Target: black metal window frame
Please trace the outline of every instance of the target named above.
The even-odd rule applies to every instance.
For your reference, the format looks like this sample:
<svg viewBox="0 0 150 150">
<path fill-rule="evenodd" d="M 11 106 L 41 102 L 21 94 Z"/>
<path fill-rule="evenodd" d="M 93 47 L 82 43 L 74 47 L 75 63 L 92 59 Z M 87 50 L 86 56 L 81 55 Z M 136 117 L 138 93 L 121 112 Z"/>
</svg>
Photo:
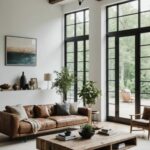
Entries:
<svg viewBox="0 0 150 150">
<path fill-rule="evenodd" d="M 78 72 L 83 72 L 83 85 L 85 84 L 86 80 L 86 74 L 88 71 L 86 69 L 87 62 L 88 62 L 86 58 L 86 52 L 90 50 L 87 50 L 86 45 L 86 41 L 90 40 L 89 39 L 89 34 L 86 34 L 86 23 L 89 23 L 89 21 L 86 21 L 86 11 L 90 11 L 89 10 L 87 7 L 86 9 L 84 9 L 77 11 L 72 12 L 65 14 L 64 25 L 65 29 L 64 40 L 65 38 L 64 53 L 64 64 L 66 68 L 68 63 L 67 58 L 67 43 L 72 42 L 74 43 L 74 71 L 73 71 L 75 79 L 74 84 L 74 101 L 77 102 L 78 100 Z M 83 57 L 84 57 L 83 64 L 83 71 L 78 71 L 78 42 L 80 42 L 80 41 L 84 42 Z M 84 16 L 84 21 L 81 23 L 83 23 L 83 27 L 84 31 L 83 35 L 79 36 L 77 35 L 76 31 L 77 25 L 81 22 L 77 23 L 76 18 L 77 18 L 76 14 L 80 12 L 83 12 Z M 72 37 L 67 37 L 67 26 L 71 26 L 69 25 L 74 25 L 74 36 Z M 67 16 L 73 14 L 75 15 L 75 17 L 74 24 L 67 25 Z"/>
<path fill-rule="evenodd" d="M 106 102 L 106 107 L 107 111 L 106 112 L 107 120 L 112 121 L 119 122 L 127 124 L 129 123 L 129 119 L 121 118 L 119 116 L 119 37 L 127 36 L 131 36 L 134 35 L 136 39 L 135 44 L 135 68 L 135 94 L 135 113 L 140 113 L 141 101 L 141 89 L 140 85 L 142 81 L 141 80 L 141 56 L 141 50 L 140 37 L 142 33 L 145 33 L 150 32 L 150 26 L 142 27 L 141 26 L 141 13 L 150 12 L 150 9 L 145 11 L 141 11 L 141 0 L 129 0 L 131 1 L 127 1 L 111 5 L 110 5 L 106 7 Z M 112 59 L 112 58 L 109 58 L 109 43 L 108 41 L 110 37 L 114 37 L 115 39 L 115 58 L 114 57 L 115 61 L 115 80 L 113 80 L 115 83 L 115 92 L 114 90 L 115 98 L 115 117 L 113 116 L 109 116 L 109 92 L 113 92 L 111 91 L 109 91 L 109 67 L 109 59 Z M 119 17 L 121 17 L 133 15 L 133 14 L 137 14 L 138 16 L 138 27 L 136 28 L 124 30 L 119 30 Z M 138 12 L 136 13 L 119 16 L 119 5 L 131 2 L 133 1 L 138 1 Z M 115 18 L 117 19 L 117 30 L 112 32 L 109 32 L 108 27 L 109 29 L 109 19 L 112 19 Z M 112 7 L 115 6 L 117 7 L 117 16 L 115 17 L 109 18 L 108 15 L 108 8 Z"/>
</svg>

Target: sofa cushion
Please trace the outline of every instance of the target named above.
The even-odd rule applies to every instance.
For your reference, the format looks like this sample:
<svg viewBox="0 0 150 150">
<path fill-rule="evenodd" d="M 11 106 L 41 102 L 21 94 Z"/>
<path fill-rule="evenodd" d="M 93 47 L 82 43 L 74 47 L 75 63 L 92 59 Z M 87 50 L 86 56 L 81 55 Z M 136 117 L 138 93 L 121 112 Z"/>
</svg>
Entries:
<svg viewBox="0 0 150 150">
<path fill-rule="evenodd" d="M 56 122 L 50 119 L 44 118 L 34 118 L 39 121 L 41 125 L 40 131 L 47 130 L 51 129 L 56 128 Z M 19 134 L 22 134 L 33 133 L 31 124 L 27 122 L 23 121 L 20 121 L 19 128 Z"/>
<path fill-rule="evenodd" d="M 65 115 L 69 115 L 70 113 L 70 109 L 69 111 L 70 107 L 70 104 L 66 103 L 60 104 L 56 103 L 56 115 L 65 116 Z"/>
<path fill-rule="evenodd" d="M 84 123 L 87 123 L 88 121 L 88 117 L 84 116 L 74 115 L 69 115 L 67 116 L 50 116 L 50 120 L 51 119 L 57 122 L 57 127 L 63 127 L 67 126 L 76 125 Z"/>
<path fill-rule="evenodd" d="M 53 104 L 48 104 L 46 105 L 48 109 L 48 111 L 50 116 L 57 114 L 56 113 L 55 105 Z"/>
<path fill-rule="evenodd" d="M 49 117 L 49 113 L 48 109 L 46 105 L 35 105 L 34 108 L 34 113 L 36 118 L 44 118 Z"/>
<path fill-rule="evenodd" d="M 34 118 L 34 110 L 33 112 L 34 105 L 27 105 L 25 106 L 24 107 L 26 112 L 28 116 L 28 118 Z"/>
<path fill-rule="evenodd" d="M 132 123 L 134 126 L 138 126 L 142 127 L 143 125 L 144 128 L 149 126 L 149 120 L 141 119 L 136 119 L 132 121 Z"/>
<path fill-rule="evenodd" d="M 70 103 L 70 114 L 73 115 L 77 115 L 78 113 L 78 103 L 76 102 L 72 103 Z"/>
<path fill-rule="evenodd" d="M 20 121 L 21 120 L 29 118 L 28 117 L 24 108 L 22 105 L 18 105 L 14 106 L 6 106 L 6 111 L 10 113 L 12 113 L 18 115 Z"/>
</svg>

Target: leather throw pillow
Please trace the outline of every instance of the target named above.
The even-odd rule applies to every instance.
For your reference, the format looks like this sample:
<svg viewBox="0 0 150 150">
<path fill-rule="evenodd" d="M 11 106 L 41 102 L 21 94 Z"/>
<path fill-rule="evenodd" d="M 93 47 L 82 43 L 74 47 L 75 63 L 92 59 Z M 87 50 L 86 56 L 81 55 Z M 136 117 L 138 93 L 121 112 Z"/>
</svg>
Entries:
<svg viewBox="0 0 150 150">
<path fill-rule="evenodd" d="M 35 105 L 34 108 L 34 113 L 36 118 L 46 118 L 50 116 L 49 113 L 48 109 L 46 105 Z"/>
</svg>

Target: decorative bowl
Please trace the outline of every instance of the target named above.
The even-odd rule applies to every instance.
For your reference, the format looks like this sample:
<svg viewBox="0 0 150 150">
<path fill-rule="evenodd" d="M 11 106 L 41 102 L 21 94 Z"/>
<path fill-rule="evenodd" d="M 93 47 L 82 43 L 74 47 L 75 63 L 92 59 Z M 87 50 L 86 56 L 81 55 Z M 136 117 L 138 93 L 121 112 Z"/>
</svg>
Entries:
<svg viewBox="0 0 150 150">
<path fill-rule="evenodd" d="M 87 132 L 79 131 L 79 135 L 84 139 L 90 139 L 95 133 L 94 129 L 92 132 Z"/>
</svg>

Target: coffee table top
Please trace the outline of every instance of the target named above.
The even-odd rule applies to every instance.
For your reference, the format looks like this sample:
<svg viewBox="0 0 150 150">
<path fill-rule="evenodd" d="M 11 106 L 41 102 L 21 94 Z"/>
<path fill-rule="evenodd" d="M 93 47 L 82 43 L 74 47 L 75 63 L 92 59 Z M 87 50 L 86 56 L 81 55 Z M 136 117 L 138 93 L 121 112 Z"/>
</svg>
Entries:
<svg viewBox="0 0 150 150">
<path fill-rule="evenodd" d="M 51 144 L 59 146 L 57 147 L 61 146 L 67 149 L 79 150 L 90 149 L 94 149 L 106 146 L 111 143 L 111 144 L 120 143 L 118 142 L 123 142 L 125 140 L 129 140 L 133 138 L 136 138 L 136 136 L 131 134 L 125 133 L 116 133 L 109 136 L 100 135 L 96 133 L 91 139 L 82 139 L 79 134 L 78 131 L 72 131 L 72 134 L 76 135 L 77 137 L 76 139 L 68 141 L 60 141 L 56 139 L 56 134 L 49 135 L 37 138 L 37 141 L 45 141 L 48 145 L 48 143 Z"/>
</svg>

